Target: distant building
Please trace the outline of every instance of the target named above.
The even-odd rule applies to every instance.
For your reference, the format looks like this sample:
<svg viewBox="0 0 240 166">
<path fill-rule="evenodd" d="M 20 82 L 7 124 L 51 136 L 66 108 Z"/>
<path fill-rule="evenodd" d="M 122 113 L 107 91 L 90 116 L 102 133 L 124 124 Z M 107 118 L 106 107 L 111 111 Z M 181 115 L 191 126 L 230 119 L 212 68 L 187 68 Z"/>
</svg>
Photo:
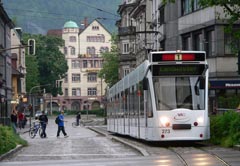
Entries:
<svg viewBox="0 0 240 166">
<path fill-rule="evenodd" d="M 108 31 L 99 21 L 95 20 L 91 23 L 87 24 L 86 18 L 84 22 L 84 26 L 81 30 L 75 21 L 69 21 L 65 23 L 61 33 L 62 38 L 65 42 L 65 46 L 62 50 L 66 58 L 69 69 L 64 80 L 58 80 L 57 84 L 62 86 L 62 93 L 64 94 L 52 99 L 58 103 L 61 109 L 70 110 L 99 109 L 101 105 L 105 93 L 106 83 L 98 77 L 98 73 L 102 67 L 103 60 L 100 53 L 110 51 L 111 47 L 111 35 Z M 56 31 L 49 31 L 48 35 L 52 35 L 57 33 L 59 37 L 59 31 L 55 30 Z"/>
</svg>

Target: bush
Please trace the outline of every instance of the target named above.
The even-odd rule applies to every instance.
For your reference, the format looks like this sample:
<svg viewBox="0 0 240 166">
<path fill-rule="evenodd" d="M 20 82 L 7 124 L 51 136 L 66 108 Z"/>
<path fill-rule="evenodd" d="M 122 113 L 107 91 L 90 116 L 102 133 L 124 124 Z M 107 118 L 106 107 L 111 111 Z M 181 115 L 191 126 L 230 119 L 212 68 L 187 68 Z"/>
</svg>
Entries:
<svg viewBox="0 0 240 166">
<path fill-rule="evenodd" d="M 221 115 L 213 116 L 209 119 L 211 119 L 211 124 L 210 129 L 211 133 L 211 137 L 210 141 L 215 144 L 218 144 L 227 147 L 232 147 L 232 146 L 240 143 L 240 114 L 236 112 L 232 111 L 228 111 Z"/>
<path fill-rule="evenodd" d="M 25 140 L 21 139 L 19 135 L 15 134 L 13 128 L 6 126 L 4 126 L 0 125 L 0 155 L 1 155 L 11 150 L 12 149 L 13 149 L 19 144 L 26 146 L 27 144 L 27 142 Z"/>
</svg>

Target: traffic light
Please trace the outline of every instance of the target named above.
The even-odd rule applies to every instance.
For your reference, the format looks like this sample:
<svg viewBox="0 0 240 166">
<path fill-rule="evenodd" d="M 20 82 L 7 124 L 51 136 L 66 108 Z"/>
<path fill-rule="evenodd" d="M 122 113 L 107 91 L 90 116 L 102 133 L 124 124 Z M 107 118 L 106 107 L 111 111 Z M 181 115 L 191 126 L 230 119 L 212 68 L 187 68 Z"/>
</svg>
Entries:
<svg viewBox="0 0 240 166">
<path fill-rule="evenodd" d="M 31 55 L 35 55 L 35 39 L 28 39 L 28 54 Z"/>
</svg>

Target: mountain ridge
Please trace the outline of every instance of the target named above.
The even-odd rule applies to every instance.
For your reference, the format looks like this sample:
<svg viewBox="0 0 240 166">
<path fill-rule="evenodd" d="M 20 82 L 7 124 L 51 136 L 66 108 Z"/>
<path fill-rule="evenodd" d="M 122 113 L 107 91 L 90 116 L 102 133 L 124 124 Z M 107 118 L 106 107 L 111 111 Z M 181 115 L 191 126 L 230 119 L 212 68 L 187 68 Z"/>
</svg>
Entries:
<svg viewBox="0 0 240 166">
<path fill-rule="evenodd" d="M 3 6 L 9 16 L 15 23 L 15 24 L 23 29 L 23 32 L 37 34 L 46 34 L 48 30 L 53 29 L 62 29 L 65 22 L 71 20 L 77 23 L 80 28 L 81 24 L 85 17 L 87 18 L 89 23 L 96 19 L 103 25 L 104 25 L 107 30 L 112 33 L 117 31 L 115 24 L 120 18 L 117 13 L 117 10 L 122 1 L 123 0 L 30 0 L 18 0 L 16 4 L 16 0 L 2 0 Z"/>
</svg>

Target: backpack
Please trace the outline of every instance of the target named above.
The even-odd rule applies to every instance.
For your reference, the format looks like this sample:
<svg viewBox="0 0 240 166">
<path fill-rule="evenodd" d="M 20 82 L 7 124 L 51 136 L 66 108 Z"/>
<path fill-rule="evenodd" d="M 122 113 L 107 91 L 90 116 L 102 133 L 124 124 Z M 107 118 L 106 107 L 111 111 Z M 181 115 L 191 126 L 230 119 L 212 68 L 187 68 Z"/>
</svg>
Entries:
<svg viewBox="0 0 240 166">
<path fill-rule="evenodd" d="M 57 116 L 55 120 L 55 123 L 58 124 L 59 124 L 60 118 L 59 120 L 59 116 Z"/>
</svg>

